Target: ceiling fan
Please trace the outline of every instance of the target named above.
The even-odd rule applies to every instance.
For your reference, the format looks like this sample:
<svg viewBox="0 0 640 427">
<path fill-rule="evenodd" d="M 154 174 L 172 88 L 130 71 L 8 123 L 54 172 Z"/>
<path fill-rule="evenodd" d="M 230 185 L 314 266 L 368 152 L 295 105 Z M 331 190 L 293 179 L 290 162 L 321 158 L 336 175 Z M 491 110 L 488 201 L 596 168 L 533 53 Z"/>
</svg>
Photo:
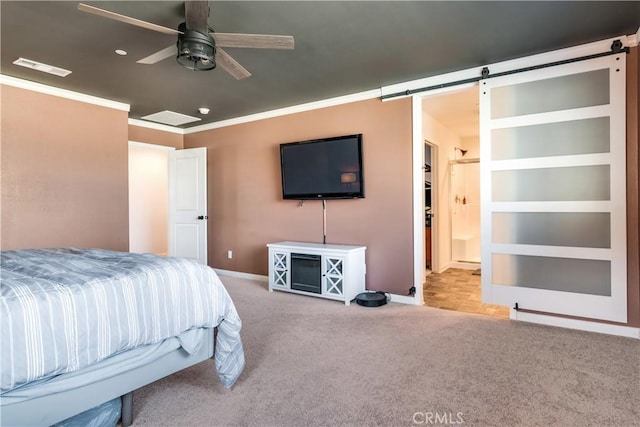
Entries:
<svg viewBox="0 0 640 427">
<path fill-rule="evenodd" d="M 179 25 L 177 30 L 116 13 L 82 3 L 78 3 L 78 10 L 90 13 L 129 24 L 167 34 L 177 35 L 178 39 L 176 44 L 163 49 L 137 61 L 142 64 L 154 64 L 164 59 L 175 56 L 179 64 L 191 70 L 211 70 L 218 65 L 238 80 L 252 76 L 249 72 L 226 52 L 222 47 L 245 48 L 286 49 L 294 49 L 294 40 L 292 36 L 279 35 L 225 33 L 218 33 L 208 26 L 209 8 L 208 1 L 185 1 L 185 21 Z"/>
</svg>

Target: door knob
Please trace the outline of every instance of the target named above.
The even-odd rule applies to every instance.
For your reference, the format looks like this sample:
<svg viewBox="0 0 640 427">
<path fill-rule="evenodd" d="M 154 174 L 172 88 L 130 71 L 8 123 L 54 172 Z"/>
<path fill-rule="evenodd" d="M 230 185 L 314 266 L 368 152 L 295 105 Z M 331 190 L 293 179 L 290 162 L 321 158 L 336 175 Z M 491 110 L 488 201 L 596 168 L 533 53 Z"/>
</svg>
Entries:
<svg viewBox="0 0 640 427">
<path fill-rule="evenodd" d="M 201 215 L 196 218 L 199 220 L 203 220 L 208 219 L 208 216 L 204 215 L 205 216 Z"/>
</svg>

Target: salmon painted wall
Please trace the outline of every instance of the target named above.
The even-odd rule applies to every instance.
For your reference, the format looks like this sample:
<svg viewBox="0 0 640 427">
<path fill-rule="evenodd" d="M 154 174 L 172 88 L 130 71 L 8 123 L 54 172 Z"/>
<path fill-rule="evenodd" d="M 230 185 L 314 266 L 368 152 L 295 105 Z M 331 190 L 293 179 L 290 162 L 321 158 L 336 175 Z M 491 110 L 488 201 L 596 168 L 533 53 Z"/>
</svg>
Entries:
<svg viewBox="0 0 640 427">
<path fill-rule="evenodd" d="M 60 246 L 96 247 L 128 251 L 128 178 L 127 165 L 128 145 L 127 112 L 62 98 L 10 86 L 2 85 L 1 89 L 2 187 L 1 245 L 3 250 Z"/>
<path fill-rule="evenodd" d="M 300 202 L 282 199 L 280 169 L 279 144 L 312 139 L 359 133 L 363 134 L 365 199 L 327 201 L 327 243 L 367 246 L 367 288 L 406 295 L 413 283 L 412 176 L 411 150 L 412 146 L 410 98 L 384 103 L 378 100 L 368 100 L 185 135 L 184 148 L 208 147 L 208 244 L 209 264 L 217 268 L 261 275 L 268 275 L 268 258 L 267 243 L 287 240 L 322 243 L 323 234 L 322 203 L 317 201 Z M 227 250 L 233 250 L 233 259 L 227 259 Z"/>
<path fill-rule="evenodd" d="M 217 268 L 267 275 L 267 243 L 282 240 L 321 242 L 322 236 L 322 211 L 320 202 L 307 202 L 303 205 L 281 199 L 278 144 L 287 142 L 362 132 L 364 136 L 366 200 L 328 201 L 328 242 L 333 243 L 361 244 L 367 246 L 368 288 L 404 294 L 412 283 L 411 174 L 411 105 L 408 99 L 382 103 L 375 99 L 186 135 L 127 125 L 127 116 L 125 112 L 1 85 L 1 209 L 0 246 L 4 249 L 68 245 L 101 247 L 119 250 L 128 250 L 127 140 L 184 148 L 208 146 L 209 224 L 209 264 Z M 628 324 L 640 327 L 640 234 L 638 223 L 640 186 L 638 136 L 640 129 L 638 114 L 640 55 L 636 47 L 631 49 L 627 62 L 627 141 L 628 285 Z M 227 249 L 235 251 L 233 260 L 226 259 Z"/>
</svg>

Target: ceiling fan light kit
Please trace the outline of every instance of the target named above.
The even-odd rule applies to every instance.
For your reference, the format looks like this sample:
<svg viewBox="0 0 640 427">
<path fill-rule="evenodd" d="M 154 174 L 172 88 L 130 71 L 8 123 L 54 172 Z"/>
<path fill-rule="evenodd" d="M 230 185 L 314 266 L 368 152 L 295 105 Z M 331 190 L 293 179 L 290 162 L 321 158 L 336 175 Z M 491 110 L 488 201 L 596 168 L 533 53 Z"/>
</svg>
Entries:
<svg viewBox="0 0 640 427">
<path fill-rule="evenodd" d="M 177 29 L 182 33 L 178 35 L 177 47 L 178 53 L 176 58 L 178 63 L 184 67 L 196 71 L 201 71 L 210 70 L 216 67 L 215 57 L 216 51 L 215 42 L 213 38 L 210 34 L 188 29 L 186 28 L 186 24 L 182 22 Z"/>
</svg>

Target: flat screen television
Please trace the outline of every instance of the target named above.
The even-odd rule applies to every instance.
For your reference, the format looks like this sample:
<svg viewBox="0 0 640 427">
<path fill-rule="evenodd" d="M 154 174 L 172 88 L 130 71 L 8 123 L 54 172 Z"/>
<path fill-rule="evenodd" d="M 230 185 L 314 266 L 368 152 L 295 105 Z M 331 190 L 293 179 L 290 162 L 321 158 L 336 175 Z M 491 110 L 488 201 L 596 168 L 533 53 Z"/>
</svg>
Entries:
<svg viewBox="0 0 640 427">
<path fill-rule="evenodd" d="M 351 135 L 297 142 L 281 144 L 280 149 L 282 188 L 283 199 L 310 200 L 364 198 L 364 187 L 362 145 L 362 134 Z"/>
</svg>

